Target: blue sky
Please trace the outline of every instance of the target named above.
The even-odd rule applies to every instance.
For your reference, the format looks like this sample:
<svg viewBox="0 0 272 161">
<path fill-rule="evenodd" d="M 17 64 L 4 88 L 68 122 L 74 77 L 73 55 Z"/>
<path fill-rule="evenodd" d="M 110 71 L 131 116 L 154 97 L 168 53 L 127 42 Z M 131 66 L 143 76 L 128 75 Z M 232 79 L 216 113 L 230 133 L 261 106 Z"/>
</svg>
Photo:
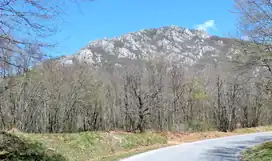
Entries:
<svg viewBox="0 0 272 161">
<path fill-rule="evenodd" d="M 189 28 L 199 28 L 206 29 L 211 35 L 226 36 L 234 33 L 236 28 L 236 19 L 234 14 L 229 11 L 233 8 L 233 0 L 95 0 L 94 2 L 82 3 L 79 9 L 76 4 L 69 4 L 64 10 L 69 14 L 63 18 L 67 20 L 60 26 L 61 32 L 50 38 L 51 41 L 58 43 L 58 47 L 53 50 L 51 50 L 49 54 L 53 56 L 69 55 L 74 53 L 84 46 L 90 41 L 107 37 L 113 37 L 142 29 L 151 28 L 156 28 L 164 26 L 173 25 Z"/>
</svg>

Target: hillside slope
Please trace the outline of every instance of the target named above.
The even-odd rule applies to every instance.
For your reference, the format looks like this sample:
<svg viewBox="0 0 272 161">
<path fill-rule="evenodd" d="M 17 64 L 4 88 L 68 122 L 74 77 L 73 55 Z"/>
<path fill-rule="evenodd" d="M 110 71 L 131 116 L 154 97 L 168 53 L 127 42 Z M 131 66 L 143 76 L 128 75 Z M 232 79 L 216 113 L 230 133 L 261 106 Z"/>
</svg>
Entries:
<svg viewBox="0 0 272 161">
<path fill-rule="evenodd" d="M 62 58 L 62 62 L 68 64 L 72 63 L 74 58 L 75 59 L 83 63 L 93 64 L 97 66 L 114 65 L 112 66 L 128 64 L 128 60 L 145 60 L 152 59 L 156 57 L 162 57 L 167 60 L 187 64 L 192 64 L 204 58 L 209 58 L 215 57 L 221 54 L 228 55 L 230 52 L 230 48 L 235 42 L 235 40 L 227 38 L 222 38 L 215 36 L 211 36 L 204 31 L 184 28 L 176 26 L 165 27 L 141 30 L 136 32 L 123 35 L 119 37 L 102 39 L 91 42 L 76 53 L 75 55 Z"/>
<path fill-rule="evenodd" d="M 12 132 L 0 132 L 0 160 L 3 159 L 7 161 L 30 161 L 32 160 L 51 161 L 117 161 L 120 159 L 143 152 L 162 147 L 196 141 L 206 139 L 249 133 L 272 131 L 272 126 L 267 126 L 265 127 L 243 129 L 238 129 L 233 132 L 226 133 L 214 131 L 207 132 L 187 133 L 181 133 L 163 132 L 159 133 L 149 132 L 141 134 L 129 133 L 120 131 L 102 132 L 94 132 L 68 133 L 51 133 L 53 134 L 45 133 L 41 134 L 35 133 L 23 133 L 18 131 Z"/>
</svg>

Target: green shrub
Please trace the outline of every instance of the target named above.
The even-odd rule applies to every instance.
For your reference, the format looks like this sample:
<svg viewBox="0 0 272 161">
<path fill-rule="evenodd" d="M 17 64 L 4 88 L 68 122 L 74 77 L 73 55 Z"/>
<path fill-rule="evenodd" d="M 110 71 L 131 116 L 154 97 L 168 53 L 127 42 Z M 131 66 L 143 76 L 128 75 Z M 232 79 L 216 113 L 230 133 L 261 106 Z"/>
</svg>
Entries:
<svg viewBox="0 0 272 161">
<path fill-rule="evenodd" d="M 66 161 L 66 159 L 62 156 L 51 151 L 47 149 L 41 144 L 37 142 L 32 141 L 32 142 L 29 141 L 9 133 L 5 132 L 1 132 L 0 135 L 0 160 L 11 161 L 38 161 L 36 160 L 43 161 Z"/>
</svg>

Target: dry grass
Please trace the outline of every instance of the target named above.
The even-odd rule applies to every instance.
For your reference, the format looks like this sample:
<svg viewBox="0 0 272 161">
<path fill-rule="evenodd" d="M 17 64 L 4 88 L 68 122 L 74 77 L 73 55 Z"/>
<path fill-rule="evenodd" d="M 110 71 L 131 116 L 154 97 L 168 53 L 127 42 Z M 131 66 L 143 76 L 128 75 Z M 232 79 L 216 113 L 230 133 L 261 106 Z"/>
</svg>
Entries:
<svg viewBox="0 0 272 161">
<path fill-rule="evenodd" d="M 127 133 L 118 133 L 112 132 L 108 133 L 102 132 L 80 132 L 82 133 L 77 133 L 45 134 L 18 133 L 15 134 L 18 136 L 23 137 L 28 140 L 32 140 L 37 141 L 44 145 L 48 149 L 50 149 L 63 156 L 71 161 L 85 161 L 91 159 L 97 158 L 101 158 L 105 156 L 116 154 L 133 149 L 140 147 L 147 147 L 152 145 L 161 144 L 167 144 L 167 139 L 163 136 L 152 133 L 137 134 Z"/>
<path fill-rule="evenodd" d="M 272 131 L 272 126 L 259 126 L 261 127 L 251 128 L 245 128 L 237 129 L 233 132 L 236 133 L 242 133 L 240 134 L 249 133 L 264 132 L 268 131 Z"/>
<path fill-rule="evenodd" d="M 21 138 L 31 141 L 39 142 L 47 151 L 50 151 L 60 155 L 66 158 L 70 161 L 85 161 L 89 160 L 96 161 L 116 161 L 123 158 L 143 152 L 158 148 L 172 145 L 177 144 L 181 144 L 186 142 L 190 142 L 207 139 L 241 134 L 257 132 L 272 131 L 272 126 L 267 126 L 265 127 L 252 128 L 244 129 L 238 129 L 233 132 L 226 133 L 214 131 L 208 132 L 184 133 L 179 133 L 163 132 L 161 133 L 149 132 L 142 134 L 129 133 L 120 131 L 113 131 L 108 133 L 104 132 L 87 132 L 67 134 L 64 133 L 60 134 L 43 134 L 23 133 L 16 131 L 12 133 Z"/>
<path fill-rule="evenodd" d="M 172 133 L 168 132 L 160 134 L 168 138 L 168 142 L 172 144 L 174 143 L 178 144 L 183 143 L 197 141 L 207 139 L 222 137 L 227 136 L 235 135 L 237 133 L 227 133 L 215 131 L 211 131 L 213 132 L 208 132 L 190 133 Z"/>
</svg>

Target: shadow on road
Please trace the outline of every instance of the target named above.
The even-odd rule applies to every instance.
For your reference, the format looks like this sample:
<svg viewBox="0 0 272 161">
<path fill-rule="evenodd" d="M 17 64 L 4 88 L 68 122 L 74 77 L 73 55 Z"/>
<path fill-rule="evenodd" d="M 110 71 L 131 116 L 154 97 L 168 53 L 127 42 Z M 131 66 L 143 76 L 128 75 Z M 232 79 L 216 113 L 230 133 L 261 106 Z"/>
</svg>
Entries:
<svg viewBox="0 0 272 161">
<path fill-rule="evenodd" d="M 238 161 L 241 159 L 239 153 L 240 155 L 240 152 L 248 148 L 261 143 L 272 140 L 272 136 L 266 137 L 268 136 L 265 136 L 261 137 L 257 137 L 253 140 L 247 141 L 235 141 L 229 142 L 224 146 L 219 146 L 212 149 L 207 150 L 206 152 L 201 155 L 201 159 L 205 160 L 214 161 Z"/>
</svg>

